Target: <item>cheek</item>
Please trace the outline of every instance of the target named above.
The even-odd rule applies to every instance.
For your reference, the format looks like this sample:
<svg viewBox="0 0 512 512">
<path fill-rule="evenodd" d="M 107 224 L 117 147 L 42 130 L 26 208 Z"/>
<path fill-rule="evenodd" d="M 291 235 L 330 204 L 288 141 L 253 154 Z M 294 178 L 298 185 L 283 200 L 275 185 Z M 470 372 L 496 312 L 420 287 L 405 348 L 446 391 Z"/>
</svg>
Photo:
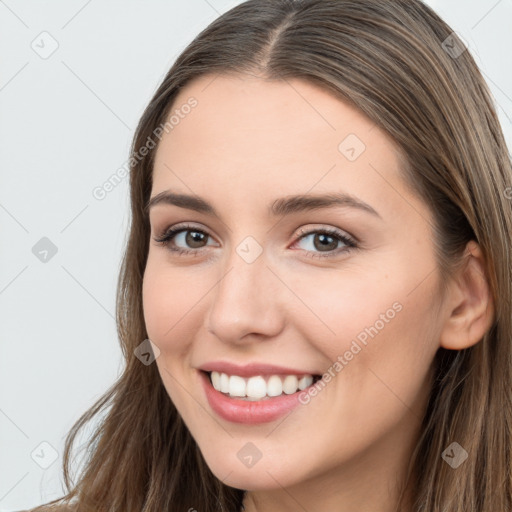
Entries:
<svg viewBox="0 0 512 512">
<path fill-rule="evenodd" d="M 143 308 L 145 323 L 149 338 L 156 342 L 160 348 L 163 340 L 172 333 L 173 327 L 179 303 L 175 283 L 170 278 L 164 266 L 160 265 L 150 254 L 144 275 L 142 291 L 143 301 Z"/>
<path fill-rule="evenodd" d="M 197 271 L 173 268 L 168 264 L 163 264 L 155 257 L 154 259 L 148 258 L 148 263 L 144 274 L 142 290 L 143 310 L 146 328 L 149 338 L 156 343 L 163 352 L 181 352 L 187 348 L 194 336 L 194 332 L 203 322 L 205 297 L 208 287 Z"/>
<path fill-rule="evenodd" d="M 317 271 L 313 279 L 306 274 L 294 285 L 294 291 L 308 309 L 296 309 L 293 322 L 300 327 L 303 339 L 310 340 L 332 365 L 339 363 L 330 371 L 336 374 L 341 372 L 356 385 L 364 387 L 368 382 L 369 369 L 380 370 L 389 382 L 404 390 L 411 378 L 421 381 L 429 367 L 438 345 L 436 323 L 432 313 L 436 298 L 434 293 L 435 281 L 434 272 L 418 286 L 420 272 L 414 267 L 402 265 L 388 265 L 383 261 L 379 268 L 347 268 L 337 276 L 335 272 L 322 274 Z"/>
<path fill-rule="evenodd" d="M 144 275 L 142 289 L 143 311 L 146 329 L 149 339 L 157 345 L 160 351 L 160 355 L 155 361 L 164 386 L 174 405 L 180 410 L 184 410 L 187 406 L 187 394 L 183 394 L 183 387 L 179 383 L 184 381 L 183 368 L 191 347 L 192 335 L 187 335 L 186 328 L 196 312 L 187 299 L 187 288 L 180 281 L 180 272 L 171 272 L 168 266 L 162 264 L 149 258 Z"/>
<path fill-rule="evenodd" d="M 311 341 L 332 360 L 350 348 L 351 340 L 357 340 L 364 344 L 376 330 L 380 332 L 387 330 L 388 326 L 401 314 L 405 297 L 401 290 L 405 286 L 398 281 L 384 277 L 385 272 L 377 269 L 373 272 L 368 269 L 349 267 L 348 266 L 339 271 L 335 270 L 322 272 L 317 269 L 302 274 L 300 278 L 289 276 L 287 281 L 295 283 L 293 289 L 296 298 L 290 297 L 289 304 L 284 307 L 294 316 L 293 321 L 300 325 L 304 338 Z"/>
<path fill-rule="evenodd" d="M 163 279 L 158 278 L 159 274 L 153 269 L 149 262 L 144 275 L 142 291 L 143 305 L 143 310 L 146 328 L 149 338 L 157 342 L 162 339 L 163 334 L 170 327 L 169 322 L 170 319 L 167 313 L 172 312 L 171 305 L 172 301 L 172 297 L 166 290 Z"/>
<path fill-rule="evenodd" d="M 436 332 L 432 317 L 434 277 L 427 279 L 413 291 L 418 281 L 413 268 L 407 273 L 403 267 L 401 273 L 386 278 L 386 272 L 353 272 L 345 274 L 338 279 L 316 279 L 314 288 L 307 279 L 298 290 L 304 302 L 322 319 L 321 323 L 312 313 L 299 318 L 303 337 L 314 343 L 317 350 L 322 352 L 327 363 L 324 375 L 325 387 L 319 386 L 319 392 L 303 400 L 310 401 L 316 412 L 314 423 L 325 425 L 325 432 L 337 432 L 336 439 L 332 438 L 332 445 L 337 447 L 345 439 L 353 439 L 352 448 L 356 451 L 405 422 L 413 421 L 421 416 L 429 390 L 429 371 L 437 347 Z M 310 418 L 307 413 L 307 407 L 300 411 L 302 424 L 307 425 Z M 325 458 L 335 465 L 337 449 Z M 319 440 L 319 451 L 324 446 Z M 368 425 L 363 431 L 360 425 Z"/>
</svg>

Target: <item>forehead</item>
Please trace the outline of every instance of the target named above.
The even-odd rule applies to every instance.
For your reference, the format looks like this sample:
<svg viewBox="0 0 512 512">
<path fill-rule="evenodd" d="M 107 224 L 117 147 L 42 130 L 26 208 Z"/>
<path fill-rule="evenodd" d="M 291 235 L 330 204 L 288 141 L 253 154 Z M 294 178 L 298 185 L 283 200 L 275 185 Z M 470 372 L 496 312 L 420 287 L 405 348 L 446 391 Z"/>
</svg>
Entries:
<svg viewBox="0 0 512 512">
<path fill-rule="evenodd" d="M 270 80 L 248 75 L 206 75 L 197 78 L 182 89 L 175 99 L 172 111 L 178 110 L 192 97 L 196 99 L 197 105 L 186 118 L 188 127 L 199 135 L 213 136 L 212 142 L 222 141 L 227 133 L 232 137 L 247 141 L 247 135 L 256 134 L 261 138 L 267 133 L 269 139 L 276 141 L 273 145 L 287 140 L 293 143 L 294 137 L 297 142 L 305 142 L 308 138 L 313 145 L 324 139 L 327 147 L 346 132 L 364 137 L 365 133 L 373 129 L 376 125 L 358 110 L 323 88 L 300 79 Z M 378 129 L 372 137 L 372 143 L 384 143 L 389 146 L 394 146 L 394 142 Z M 215 118 L 214 124 L 204 122 L 206 118 Z M 389 149 L 398 150 L 397 146 Z"/>
<path fill-rule="evenodd" d="M 266 206 L 270 197 L 318 192 L 349 192 L 374 205 L 386 204 L 386 209 L 399 216 L 412 207 L 404 199 L 409 193 L 398 172 L 405 160 L 394 141 L 361 112 L 324 89 L 300 79 L 270 80 L 244 75 L 204 75 L 186 85 L 176 97 L 170 113 L 175 116 L 172 129 L 163 136 L 156 153 L 153 181 L 154 194 L 173 187 L 183 193 L 194 193 L 212 198 L 235 192 L 241 204 L 249 199 L 255 201 L 256 190 Z M 194 108 L 184 108 L 192 99 L 196 101 Z"/>
</svg>

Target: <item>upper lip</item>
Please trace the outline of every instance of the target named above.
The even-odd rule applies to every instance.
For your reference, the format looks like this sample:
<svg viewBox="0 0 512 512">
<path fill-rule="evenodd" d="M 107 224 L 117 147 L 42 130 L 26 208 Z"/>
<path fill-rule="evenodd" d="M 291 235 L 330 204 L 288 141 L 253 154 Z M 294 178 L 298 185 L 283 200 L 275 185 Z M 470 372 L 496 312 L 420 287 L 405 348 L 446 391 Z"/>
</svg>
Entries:
<svg viewBox="0 0 512 512">
<path fill-rule="evenodd" d="M 259 375 L 275 375 L 279 374 L 302 375 L 317 375 L 317 373 L 293 368 L 262 363 L 251 363 L 243 365 L 240 365 L 226 361 L 215 361 L 206 363 L 198 367 L 198 369 L 207 372 L 215 371 L 231 375 L 235 375 L 243 377 L 249 377 Z"/>
</svg>

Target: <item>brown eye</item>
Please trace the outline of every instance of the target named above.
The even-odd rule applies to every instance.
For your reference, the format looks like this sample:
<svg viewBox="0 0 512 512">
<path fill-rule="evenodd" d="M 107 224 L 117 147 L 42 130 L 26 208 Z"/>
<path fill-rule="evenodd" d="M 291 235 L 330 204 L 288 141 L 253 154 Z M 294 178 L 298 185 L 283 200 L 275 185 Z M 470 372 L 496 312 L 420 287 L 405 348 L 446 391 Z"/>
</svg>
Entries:
<svg viewBox="0 0 512 512">
<path fill-rule="evenodd" d="M 328 250 L 333 250 L 337 248 L 339 241 L 333 236 L 322 233 L 318 234 L 315 234 L 313 240 L 313 244 L 315 248 L 321 251 Z"/>
<path fill-rule="evenodd" d="M 208 235 L 204 233 L 199 231 L 186 230 L 182 233 L 186 233 L 185 240 L 185 244 L 192 248 L 198 248 L 202 247 L 202 243 L 207 239 Z"/>
<path fill-rule="evenodd" d="M 181 225 L 167 230 L 159 237 L 153 239 L 164 246 L 168 246 L 168 249 L 179 254 L 196 253 L 205 248 L 207 244 L 205 244 L 210 236 L 209 234 L 192 226 L 185 226 Z"/>
<path fill-rule="evenodd" d="M 296 243 L 296 245 L 309 238 L 309 243 L 303 244 L 303 248 L 309 253 L 308 255 L 312 257 L 326 257 L 338 255 L 343 252 L 347 252 L 357 246 L 354 240 L 336 229 L 330 228 L 322 228 L 324 229 L 310 230 L 308 231 L 302 230 L 300 238 Z M 339 248 L 340 241 L 345 246 L 343 247 Z M 317 254 L 319 253 L 326 253 L 324 254 Z"/>
</svg>

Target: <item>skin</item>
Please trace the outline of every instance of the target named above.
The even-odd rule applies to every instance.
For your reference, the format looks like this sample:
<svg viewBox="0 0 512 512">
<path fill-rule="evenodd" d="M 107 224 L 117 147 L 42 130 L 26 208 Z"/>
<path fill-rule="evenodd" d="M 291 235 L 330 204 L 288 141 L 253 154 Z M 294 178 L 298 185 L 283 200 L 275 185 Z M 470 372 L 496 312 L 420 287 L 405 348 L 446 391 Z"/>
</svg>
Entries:
<svg viewBox="0 0 512 512">
<path fill-rule="evenodd" d="M 271 81 L 249 75 L 204 76 L 188 84 L 175 99 L 173 111 L 193 96 L 199 104 L 163 137 L 156 151 L 151 197 L 165 190 L 201 196 L 217 209 L 222 219 L 172 205 L 155 205 L 150 211 L 151 237 L 143 287 L 144 313 L 148 335 L 161 351 L 156 363 L 167 392 L 181 414 L 212 472 L 228 485 L 249 491 L 244 502 L 247 511 L 351 511 L 394 512 L 399 490 L 415 442 L 430 387 L 432 361 L 439 346 L 459 350 L 478 342 L 489 327 L 493 311 L 480 249 L 474 241 L 468 245 L 467 264 L 443 297 L 438 291 L 439 281 L 432 238 L 432 216 L 428 204 L 408 190 L 398 171 L 402 162 L 396 144 L 366 117 L 325 90 L 301 80 Z M 295 367 L 321 374 L 349 350 L 354 339 L 366 328 L 374 325 L 396 302 L 402 307 L 364 346 L 308 404 L 297 407 L 287 417 L 257 425 L 242 425 L 223 420 L 210 408 L 200 384 L 197 367 L 209 361 L 226 360 L 242 364 L 255 361 Z M 338 206 L 269 218 L 266 206 L 284 195 L 347 192 L 370 204 L 381 217 L 354 208 Z M 152 239 L 181 222 L 192 222 L 193 228 L 176 236 L 173 245 L 193 252 L 179 256 Z M 334 228 L 359 240 L 358 247 L 347 252 L 345 243 L 334 238 L 326 249 L 314 244 L 322 228 Z M 355 134 L 367 148 L 352 162 L 337 147 L 348 134 Z M 256 239 L 263 252 L 253 263 L 247 263 L 235 250 L 248 235 Z M 236 454 L 247 442 L 252 442 L 263 455 L 253 467 L 245 467 Z M 209 234 L 193 246 L 184 239 L 197 228 Z M 301 238 L 299 227 L 314 232 Z"/>
</svg>

